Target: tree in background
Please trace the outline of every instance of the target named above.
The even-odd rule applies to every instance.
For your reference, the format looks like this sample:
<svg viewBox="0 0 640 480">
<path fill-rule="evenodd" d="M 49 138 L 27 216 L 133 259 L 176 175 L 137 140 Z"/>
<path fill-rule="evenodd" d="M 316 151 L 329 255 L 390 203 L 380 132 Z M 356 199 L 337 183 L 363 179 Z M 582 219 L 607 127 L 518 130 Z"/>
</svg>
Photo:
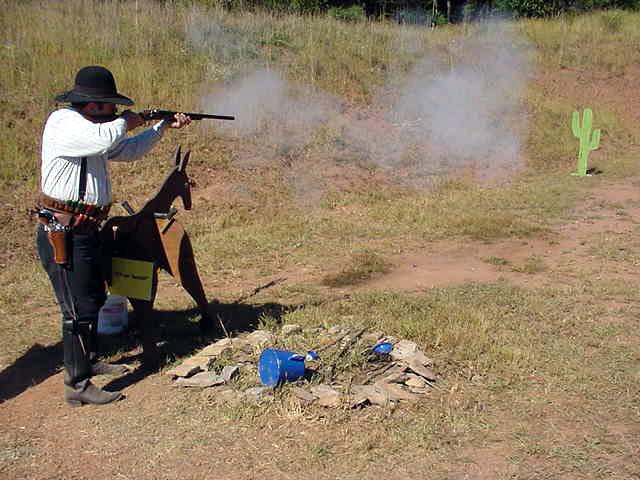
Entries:
<svg viewBox="0 0 640 480">
<path fill-rule="evenodd" d="M 504 15 L 511 15 L 515 17 L 542 17 L 555 15 L 567 12 L 580 12 L 599 9 L 640 9 L 640 0 L 434 0 L 414 1 L 406 0 L 402 1 L 394 0 L 365 0 L 364 5 L 366 14 L 371 17 L 398 17 L 394 12 L 403 11 L 423 11 L 428 12 L 427 16 L 433 24 L 457 22 L 487 17 L 495 14 Z M 354 2 L 339 2 L 351 4 Z"/>
<path fill-rule="evenodd" d="M 482 18 L 497 14 L 518 17 L 542 17 L 555 15 L 567 12 L 582 12 L 599 9 L 640 9 L 640 0 L 263 0 L 216 0 L 231 8 L 265 8 L 276 11 L 285 11 L 301 13 L 313 13 L 331 11 L 332 16 L 350 21 L 359 18 L 358 12 L 363 12 L 365 16 L 373 19 L 388 18 L 403 23 L 432 24 L 451 23 Z M 209 4 L 212 0 L 206 0 Z"/>
<path fill-rule="evenodd" d="M 465 2 L 456 2 L 464 4 L 465 17 L 470 18 L 490 15 L 495 13 L 512 15 L 516 17 L 542 17 L 554 15 L 566 12 L 577 12 L 601 9 L 640 9 L 640 0 L 470 0 Z"/>
</svg>

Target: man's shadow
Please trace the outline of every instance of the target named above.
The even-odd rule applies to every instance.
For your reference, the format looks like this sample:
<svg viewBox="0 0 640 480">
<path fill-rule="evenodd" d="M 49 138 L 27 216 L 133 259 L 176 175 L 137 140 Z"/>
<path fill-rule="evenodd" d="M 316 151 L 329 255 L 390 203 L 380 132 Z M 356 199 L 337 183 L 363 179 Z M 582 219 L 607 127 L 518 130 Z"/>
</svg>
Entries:
<svg viewBox="0 0 640 480">
<path fill-rule="evenodd" d="M 58 371 L 62 364 L 63 353 L 62 342 L 58 342 L 54 344 L 48 345 L 35 344 L 20 357 L 9 366 L 0 372 L 0 404 L 20 394 L 28 388 L 39 384 Z"/>
<path fill-rule="evenodd" d="M 262 318 L 269 317 L 279 322 L 284 314 L 300 307 L 271 303 L 249 305 L 251 304 L 232 303 L 228 304 L 213 302 L 208 307 L 219 328 L 212 334 L 204 337 L 200 334 L 198 322 L 199 313 L 196 308 L 181 310 L 153 310 L 154 320 L 159 322 L 162 342 L 160 348 L 166 364 L 178 358 L 194 353 L 201 348 L 225 336 L 221 323 L 230 335 L 253 330 L 258 326 Z M 35 344 L 12 364 L 0 372 L 0 403 L 15 397 L 30 387 L 37 385 L 56 373 L 63 367 L 63 354 L 62 341 L 46 346 Z M 100 337 L 100 353 L 104 356 L 110 356 L 122 352 L 129 352 L 141 344 L 141 340 L 134 330 L 121 335 Z M 133 371 L 106 384 L 103 388 L 110 391 L 120 390 L 138 382 L 155 371 L 138 368 Z M 124 363 L 136 361 L 142 356 L 125 354 L 116 363 Z M 130 312 L 130 323 L 135 324 L 134 312 Z"/>
</svg>

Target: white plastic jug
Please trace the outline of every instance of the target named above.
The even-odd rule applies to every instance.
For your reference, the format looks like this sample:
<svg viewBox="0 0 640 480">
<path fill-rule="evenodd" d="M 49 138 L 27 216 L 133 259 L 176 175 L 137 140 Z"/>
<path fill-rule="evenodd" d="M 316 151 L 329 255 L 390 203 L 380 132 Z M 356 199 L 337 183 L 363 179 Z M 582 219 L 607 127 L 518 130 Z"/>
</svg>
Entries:
<svg viewBox="0 0 640 480">
<path fill-rule="evenodd" d="M 127 298 L 119 295 L 108 295 L 105 303 L 99 312 L 98 319 L 98 334 L 103 335 L 112 335 L 121 333 L 128 327 L 128 307 Z"/>
</svg>

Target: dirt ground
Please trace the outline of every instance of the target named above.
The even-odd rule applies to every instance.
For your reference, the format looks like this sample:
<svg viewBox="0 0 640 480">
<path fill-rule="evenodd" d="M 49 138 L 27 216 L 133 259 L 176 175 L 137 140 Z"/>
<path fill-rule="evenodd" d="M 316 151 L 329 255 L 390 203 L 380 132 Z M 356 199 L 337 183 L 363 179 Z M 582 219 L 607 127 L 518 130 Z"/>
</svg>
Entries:
<svg viewBox="0 0 640 480">
<path fill-rule="evenodd" d="M 527 403 L 521 398 L 503 399 L 502 404 L 510 403 L 535 414 L 519 415 L 518 410 L 497 407 L 486 413 L 487 428 L 479 435 L 462 434 L 443 447 L 425 448 L 424 443 L 407 440 L 403 449 L 380 452 L 377 443 L 385 444 L 387 412 L 375 408 L 342 417 L 295 410 L 272 416 L 236 419 L 233 411 L 227 412 L 204 392 L 177 390 L 161 373 L 129 380 L 124 386 L 113 381 L 110 387 L 124 387 L 126 399 L 111 406 L 71 409 L 62 400 L 62 374 L 58 368 L 62 351 L 55 346 L 30 353 L 4 371 L 0 409 L 0 478 L 12 479 L 167 478 L 301 478 L 437 478 L 460 479 L 553 478 L 640 478 L 640 422 L 638 398 L 628 408 L 637 414 L 622 419 L 614 414 L 607 418 L 607 405 L 600 411 L 571 416 L 575 399 L 543 391 L 530 393 Z M 460 241 L 429 243 L 422 250 L 393 259 L 394 270 L 345 292 L 387 289 L 418 292 L 437 286 L 453 285 L 468 281 L 491 282 L 502 278 L 521 286 L 563 285 L 579 275 L 604 276 L 635 283 L 638 261 L 620 262 L 616 272 L 603 269 L 601 256 L 594 253 L 594 245 L 606 245 L 607 237 L 634 237 L 640 221 L 640 179 L 631 179 L 596 190 L 567 223 L 559 224 L 544 238 L 498 241 L 490 243 Z M 523 463 L 518 452 L 542 447 L 549 434 L 568 444 L 597 442 L 598 450 L 573 451 L 551 450 Z M 599 453 L 594 469 L 558 467 L 565 461 L 578 466 L 588 461 L 590 451 Z M 33 375 L 32 385 L 13 389 L 9 382 Z M 229 292 L 249 291 L 253 285 L 228 285 Z M 628 361 L 640 381 L 640 358 Z M 311 274 L 298 272 L 297 281 L 314 282 Z M 442 402 L 446 392 L 435 395 L 430 401 Z M 618 300 L 610 299 L 610 309 L 619 308 Z M 402 407 L 411 415 L 412 407 Z"/>
</svg>

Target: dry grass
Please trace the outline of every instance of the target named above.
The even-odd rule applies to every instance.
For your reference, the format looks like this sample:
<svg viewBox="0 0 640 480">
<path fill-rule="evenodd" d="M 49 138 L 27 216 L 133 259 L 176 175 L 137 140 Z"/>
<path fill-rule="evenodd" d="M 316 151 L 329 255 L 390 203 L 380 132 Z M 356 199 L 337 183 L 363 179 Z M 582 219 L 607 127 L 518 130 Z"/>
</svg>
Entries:
<svg viewBox="0 0 640 480">
<path fill-rule="evenodd" d="M 620 73 L 628 66 L 637 63 L 639 59 L 640 31 L 638 24 L 638 13 L 632 14 L 617 11 L 610 11 L 578 16 L 564 16 L 553 22 L 541 20 L 531 20 L 520 23 L 522 30 L 535 44 L 543 64 L 552 68 L 582 68 L 603 70 L 613 74 Z"/>
<path fill-rule="evenodd" d="M 29 236 L 31 228 L 21 212 L 36 191 L 37 149 L 34 134 L 52 105 L 52 96 L 68 87 L 77 67 L 89 63 L 105 63 L 115 72 L 121 90 L 136 98 L 140 105 L 176 105 L 196 109 L 201 88 L 231 78 L 256 65 L 279 65 L 295 80 L 354 102 L 369 103 L 382 84 L 405 74 L 417 57 L 410 52 L 448 46 L 453 38 L 467 35 L 472 27 L 448 28 L 433 32 L 378 23 L 348 25 L 326 17 L 273 16 L 265 13 L 225 13 L 223 9 L 149 2 L 1 2 L 5 13 L 0 19 L 3 35 L 0 85 L 7 94 L 0 114 L 1 156 L 7 160 L 0 166 L 4 201 L 13 206 L 2 227 L 3 311 L 10 314 L 34 298 L 47 298 L 48 289 L 38 272 Z M 322 264 L 347 261 L 361 248 L 353 239 L 366 244 L 376 237 L 374 254 L 383 256 L 429 240 L 463 236 L 481 240 L 542 234 L 583 195 L 585 183 L 565 175 L 574 166 L 574 140 L 565 126 L 571 105 L 547 96 L 533 84 L 527 99 L 531 119 L 527 150 L 533 170 L 506 182 L 490 186 L 452 180 L 427 191 L 391 187 L 373 181 L 358 192 L 336 192 L 322 207 L 309 211 L 295 206 L 281 175 L 258 171 L 257 181 L 269 180 L 250 202 L 210 202 L 216 221 L 211 229 L 211 215 L 199 210 L 182 218 L 191 232 L 204 276 L 251 267 L 265 275 L 306 263 L 322 270 Z M 569 66 L 605 69 L 633 63 L 638 40 L 637 15 L 610 13 L 547 22 L 533 21 L 521 22 L 518 29 L 535 43 L 539 65 L 552 69 L 555 56 L 573 61 Z M 242 172 L 231 163 L 234 144 L 203 129 L 178 135 L 197 152 L 191 168 L 196 179 L 222 170 L 232 176 Z M 608 175 L 629 175 L 635 170 L 624 151 L 636 134 L 613 112 L 602 107 L 597 117 L 610 143 L 601 161 L 609 165 Z M 154 158 L 114 168 L 117 198 L 129 198 L 138 205 L 167 169 Z M 30 278 L 36 278 L 30 295 L 21 288 L 25 263 Z M 159 147 L 157 158 L 170 158 L 171 144 Z"/>
<path fill-rule="evenodd" d="M 382 84 L 402 78 L 417 58 L 410 53 L 423 49 L 448 49 L 452 38 L 468 35 L 473 27 L 449 28 L 433 32 L 378 23 L 348 25 L 326 17 L 275 16 L 261 12 L 229 14 L 220 9 L 146 2 L 74 2 L 3 2 L 0 21 L 3 32 L 2 61 L 8 66 L 0 71 L 0 86 L 9 93 L 0 114 L 0 133 L 5 139 L 0 152 L 6 160 L 0 168 L 4 201 L 14 206 L 2 227 L 3 275 L 3 311 L 9 313 L 49 294 L 46 282 L 42 281 L 29 239 L 31 228 L 22 213 L 37 187 L 37 145 L 33 135 L 52 106 L 52 96 L 68 87 L 77 67 L 89 63 L 105 63 L 114 71 L 121 90 L 138 100 L 139 105 L 178 105 L 195 110 L 202 88 L 227 80 L 256 65 L 279 65 L 292 79 L 354 102 L 369 103 Z M 479 240 L 534 235 L 547 231 L 552 219 L 561 217 L 583 193 L 585 184 L 564 174 L 574 166 L 574 140 L 566 127 L 569 104 L 547 96 L 533 84 L 527 101 L 532 120 L 526 148 L 533 171 L 498 185 L 480 186 L 474 183 L 450 181 L 427 191 L 391 187 L 374 182 L 358 192 L 336 192 L 321 208 L 310 211 L 292 205 L 292 197 L 281 175 L 258 171 L 257 181 L 268 181 L 249 203 L 210 201 L 216 223 L 202 209 L 183 217 L 192 235 L 203 275 L 209 277 L 248 268 L 265 275 L 305 263 L 321 269 L 323 264 L 346 262 L 362 247 L 354 244 L 354 238 L 369 244 L 374 237 L 376 255 L 386 255 L 428 240 L 465 236 Z M 610 21 L 609 16 L 599 14 L 553 22 L 520 22 L 520 31 L 534 41 L 539 63 L 550 69 L 559 50 L 579 66 L 593 60 L 595 68 L 608 68 L 599 48 L 596 56 L 586 57 L 582 37 L 589 31 L 588 41 L 615 52 L 616 63 L 634 60 L 638 33 L 633 13 Z M 179 141 L 188 141 L 196 153 L 191 167 L 194 178 L 207 178 L 212 167 L 233 176 L 241 172 L 231 162 L 234 144 L 203 129 L 179 134 Z M 139 204 L 167 170 L 157 159 L 146 159 L 131 165 L 114 166 L 116 196 Z M 610 165 L 609 174 L 626 175 L 634 170 L 623 152 L 633 138 L 632 129 L 610 110 L 599 109 L 597 118 L 611 142 L 602 161 Z M 37 278 L 29 295 L 21 288 L 25 262 L 30 278 Z M 157 157 L 170 159 L 171 144 L 159 147 Z"/>
<path fill-rule="evenodd" d="M 376 274 L 381 274 L 389 271 L 389 264 L 385 260 L 375 253 L 370 251 L 366 251 L 357 253 L 353 258 L 351 264 L 339 272 L 325 277 L 322 281 L 323 284 L 332 287 L 338 287 L 357 284 L 367 280 Z"/>
</svg>

